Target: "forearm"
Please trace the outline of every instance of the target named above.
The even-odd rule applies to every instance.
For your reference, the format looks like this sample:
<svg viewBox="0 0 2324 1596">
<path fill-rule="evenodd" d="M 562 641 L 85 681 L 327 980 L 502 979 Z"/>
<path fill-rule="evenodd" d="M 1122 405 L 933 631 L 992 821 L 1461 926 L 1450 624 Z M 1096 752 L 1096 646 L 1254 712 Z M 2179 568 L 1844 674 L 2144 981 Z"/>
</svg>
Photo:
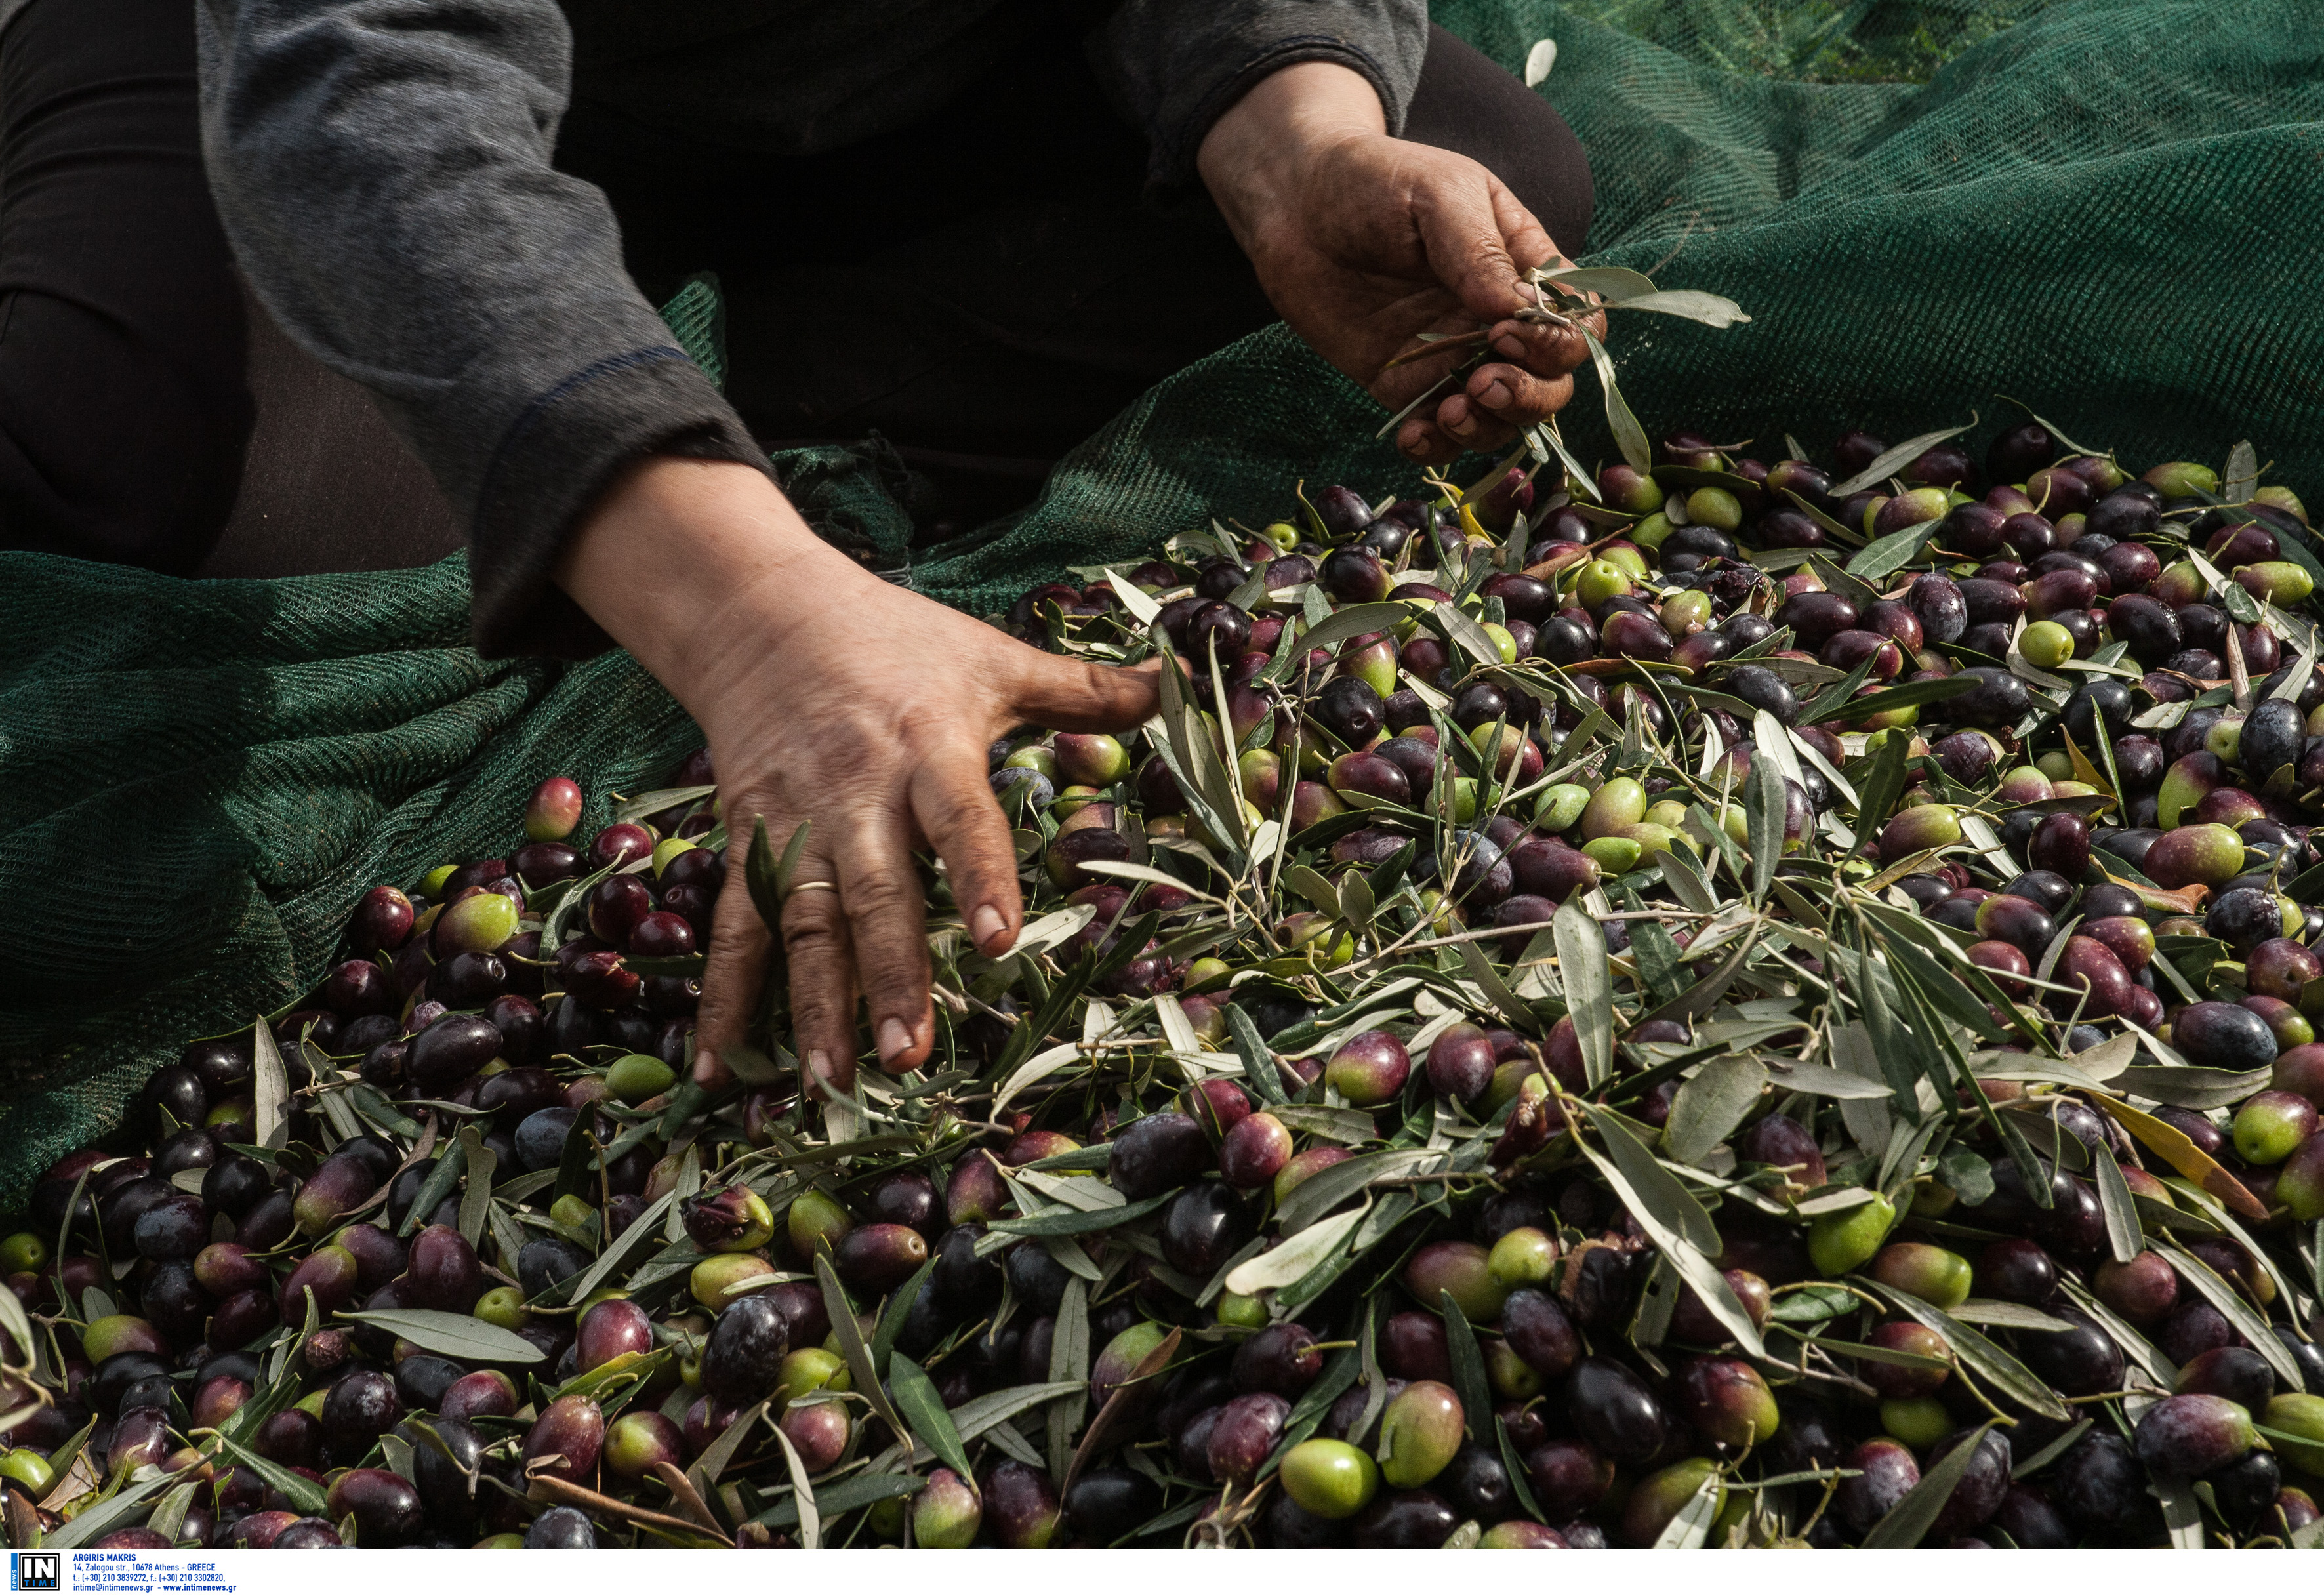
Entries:
<svg viewBox="0 0 2324 1596">
<path fill-rule="evenodd" d="M 763 473 L 731 463 L 665 457 L 639 461 L 620 473 L 582 520 L 553 567 L 557 584 L 698 717 L 718 682 L 731 680 L 768 655 L 783 653 L 806 604 L 828 609 L 858 586 L 879 580 L 818 538 Z"/>
<path fill-rule="evenodd" d="M 618 229 L 604 195 L 550 165 L 571 63 L 567 23 L 551 0 L 203 0 L 203 112 L 206 152 L 221 217 L 251 284 L 288 334 L 324 362 L 365 385 L 429 468 L 472 534 L 477 645 L 489 652 L 583 652 L 604 643 L 549 587 L 549 566 L 580 514 L 626 463 L 669 450 L 749 461 L 760 457 L 731 409 L 685 356 L 623 270 Z"/>
</svg>

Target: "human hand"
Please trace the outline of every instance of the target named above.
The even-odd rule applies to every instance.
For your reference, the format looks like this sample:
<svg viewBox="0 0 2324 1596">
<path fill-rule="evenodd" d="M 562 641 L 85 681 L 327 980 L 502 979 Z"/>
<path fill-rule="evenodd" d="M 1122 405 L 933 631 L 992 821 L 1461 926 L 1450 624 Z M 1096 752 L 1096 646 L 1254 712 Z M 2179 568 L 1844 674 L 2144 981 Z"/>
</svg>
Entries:
<svg viewBox="0 0 2324 1596">
<path fill-rule="evenodd" d="M 1333 63 L 1303 62 L 1267 77 L 1214 124 L 1200 152 L 1199 169 L 1276 308 L 1309 345 L 1395 412 L 1419 398 L 1477 347 L 1473 341 L 1405 364 L 1389 364 L 1426 333 L 1484 334 L 1492 358 L 1469 374 L 1461 386 L 1406 418 L 1397 431 L 1397 448 L 1419 463 L 1443 463 L 1466 450 L 1499 448 L 1571 399 L 1573 370 L 1589 354 L 1578 330 L 1512 319 L 1536 302 L 1522 273 L 1562 260 L 1554 243 L 1526 208 L 1480 163 L 1452 152 L 1388 137 L 1377 94 L 1360 75 Z"/>
<path fill-rule="evenodd" d="M 655 457 L 625 472 L 568 547 L 558 580 L 674 694 L 706 733 L 730 835 L 744 849 L 761 817 L 779 851 L 799 824 L 810 827 L 781 916 L 798 1053 L 811 1079 L 851 1090 L 855 1075 L 857 994 L 866 997 L 881 1067 L 898 1073 L 926 1061 L 935 1042 L 922 887 L 911 853 L 931 847 L 941 858 L 972 941 L 989 956 L 1007 952 L 1023 923 L 1011 832 L 987 782 L 988 745 L 1019 724 L 1093 733 L 1133 726 L 1156 709 L 1156 677 L 1045 655 L 975 620 L 880 580 L 816 538 L 761 473 L 729 463 Z M 731 869 L 721 897 L 696 1022 L 696 1080 L 714 1086 L 730 1078 L 719 1055 L 742 1039 L 759 1000 L 770 940 L 741 869 Z"/>
</svg>

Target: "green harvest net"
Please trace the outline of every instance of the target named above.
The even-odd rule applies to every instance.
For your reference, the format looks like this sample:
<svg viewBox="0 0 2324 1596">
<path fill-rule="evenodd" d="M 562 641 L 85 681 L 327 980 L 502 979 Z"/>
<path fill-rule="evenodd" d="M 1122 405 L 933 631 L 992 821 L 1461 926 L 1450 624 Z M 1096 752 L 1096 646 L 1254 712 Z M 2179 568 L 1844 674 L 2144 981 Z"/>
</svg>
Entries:
<svg viewBox="0 0 2324 1596">
<path fill-rule="evenodd" d="M 1643 316 L 1613 329 L 1626 391 L 1651 433 L 1689 425 L 1731 441 L 1771 426 L 1818 446 L 1854 424 L 1893 437 L 1981 416 L 1972 446 L 2018 418 L 2004 393 L 2125 460 L 2218 459 L 2247 436 L 2294 485 L 2324 480 L 2324 308 L 2310 289 L 2308 228 L 2324 206 L 2324 11 L 2307 0 L 1452 0 L 1436 17 L 1512 69 L 1556 51 L 1543 88 L 1588 145 L 1599 190 L 1592 262 L 1663 270 L 1665 282 L 1728 294 L 1755 318 L 1726 333 Z M 0 1049 L 6 1065 L 0 1200 L 58 1154 L 102 1132 L 146 1073 L 187 1038 L 248 1023 L 319 976 L 346 912 L 365 887 L 497 846 L 533 784 L 561 771 L 597 797 L 652 783 L 697 737 L 685 715 L 623 655 L 577 665 L 481 661 L 464 646 L 467 587 L 459 559 L 417 572 L 197 584 L 32 555 L 0 555 Z M 1274 519 L 1294 478 L 1346 482 L 1373 494 L 1418 484 L 1374 435 L 1379 410 L 1279 328 L 1253 336 L 1156 387 L 1061 466 L 1030 511 L 957 543 L 914 553 L 892 455 L 825 448 L 783 458 L 784 479 L 816 524 L 944 601 L 986 613 L 1066 566 L 1133 558 L 1208 516 Z M 671 311 L 698 357 L 715 362 L 715 307 L 697 294 Z M 1610 457 L 1585 381 L 1566 435 L 1584 459 Z"/>
</svg>

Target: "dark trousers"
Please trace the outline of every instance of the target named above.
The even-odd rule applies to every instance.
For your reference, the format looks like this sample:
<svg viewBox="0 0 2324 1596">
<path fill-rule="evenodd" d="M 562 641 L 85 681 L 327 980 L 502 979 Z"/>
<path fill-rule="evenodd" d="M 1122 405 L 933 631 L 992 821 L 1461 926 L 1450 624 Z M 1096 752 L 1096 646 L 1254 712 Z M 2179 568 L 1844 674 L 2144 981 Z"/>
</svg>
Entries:
<svg viewBox="0 0 2324 1596">
<path fill-rule="evenodd" d="M 728 300 L 729 392 L 747 422 L 771 445 L 884 435 L 936 482 L 936 513 L 966 523 L 1028 502 L 1051 463 L 1157 380 L 1275 318 L 1240 252 L 1200 197 L 1169 215 L 1142 203 L 1144 141 L 1111 113 L 1073 41 L 1061 36 L 1017 59 L 925 124 L 819 157 L 779 159 L 688 142 L 581 101 L 564 121 L 557 163 L 609 193 L 641 287 L 658 300 L 694 271 L 717 272 Z M 423 563 L 458 537 L 414 464 L 346 384 L 300 355 L 245 300 L 207 193 L 198 149 L 191 7 L 182 0 L 33 0 L 0 36 L 0 549 L 40 549 L 181 573 L 266 575 Z M 1592 193 L 1583 152 L 1556 113 L 1503 70 L 1440 30 L 1434 32 L 1406 136 L 1473 155 L 1507 181 L 1569 255 L 1583 250 Z"/>
</svg>

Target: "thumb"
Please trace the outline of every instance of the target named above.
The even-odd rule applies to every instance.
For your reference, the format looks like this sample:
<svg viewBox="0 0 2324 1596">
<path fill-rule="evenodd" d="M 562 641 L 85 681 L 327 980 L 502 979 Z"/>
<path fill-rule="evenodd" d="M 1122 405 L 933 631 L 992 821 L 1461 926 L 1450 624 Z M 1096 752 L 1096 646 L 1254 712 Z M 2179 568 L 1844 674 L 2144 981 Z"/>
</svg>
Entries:
<svg viewBox="0 0 2324 1596">
<path fill-rule="evenodd" d="M 1415 208 L 1428 262 L 1441 281 L 1454 292 L 1469 313 L 1488 323 L 1507 318 L 1533 302 L 1521 280 L 1522 272 L 1554 258 L 1556 252 L 1546 233 L 1526 208 L 1494 177 L 1480 169 L 1476 180 L 1437 184 Z"/>
<path fill-rule="evenodd" d="M 1153 715 L 1158 708 L 1158 660 L 1130 668 L 1111 667 L 1059 658 L 1028 649 L 1028 661 L 1010 703 L 1017 718 L 1051 730 L 1078 733 L 1112 732 L 1134 726 Z"/>
</svg>

